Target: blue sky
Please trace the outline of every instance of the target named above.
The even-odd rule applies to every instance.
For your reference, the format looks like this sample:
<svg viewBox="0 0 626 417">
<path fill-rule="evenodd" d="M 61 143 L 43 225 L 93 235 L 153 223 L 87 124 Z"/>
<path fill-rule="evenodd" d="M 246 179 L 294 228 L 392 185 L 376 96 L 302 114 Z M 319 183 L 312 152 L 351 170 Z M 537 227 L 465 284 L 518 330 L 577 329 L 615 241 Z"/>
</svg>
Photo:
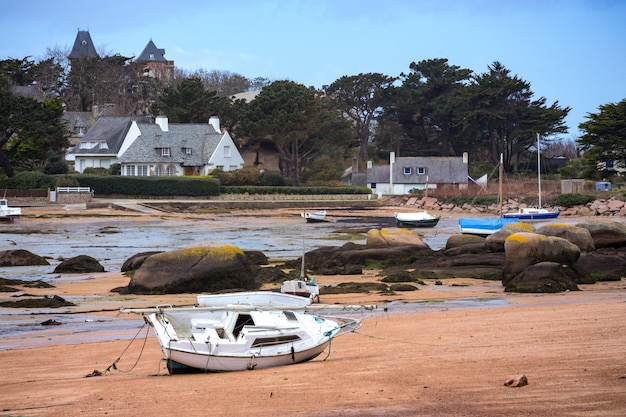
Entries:
<svg viewBox="0 0 626 417">
<path fill-rule="evenodd" d="M 597 112 L 598 106 L 626 98 L 626 28 L 626 1 L 620 0 L 377 0 L 220 0 L 153 0 L 146 2 L 110 0 L 102 2 L 60 0 L 4 1 L 0 18 L 0 59 L 31 57 L 38 59 L 45 57 L 46 48 L 71 48 L 78 30 L 88 30 L 98 50 L 130 56 L 138 56 L 151 38 L 179 68 L 228 71 L 252 78 L 286 79 L 319 88 L 345 75 L 374 72 L 395 76 L 408 71 L 410 63 L 433 58 L 447 58 L 449 63 L 481 73 L 498 60 L 515 75 L 530 83 L 536 98 L 545 97 L 549 105 L 558 100 L 560 105 L 573 108 L 566 121 L 571 130 L 567 138 L 578 135 L 578 125 L 587 113 Z"/>
</svg>

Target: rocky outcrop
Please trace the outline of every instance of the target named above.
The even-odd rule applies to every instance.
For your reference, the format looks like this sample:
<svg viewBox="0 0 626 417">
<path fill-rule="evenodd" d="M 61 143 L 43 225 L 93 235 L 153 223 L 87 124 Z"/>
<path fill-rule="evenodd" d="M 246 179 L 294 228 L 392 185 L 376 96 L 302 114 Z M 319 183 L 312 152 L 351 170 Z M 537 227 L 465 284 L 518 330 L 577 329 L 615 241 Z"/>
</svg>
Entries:
<svg viewBox="0 0 626 417">
<path fill-rule="evenodd" d="M 258 288 L 259 284 L 255 278 L 256 272 L 256 266 L 251 263 L 241 249 L 232 245 L 204 245 L 159 253 L 147 257 L 139 268 L 135 272 L 128 286 L 129 292 L 149 294 L 178 293 L 218 292 L 222 290 L 250 290 Z"/>
<path fill-rule="evenodd" d="M 586 228 L 571 225 L 561 224 L 547 224 L 537 229 L 535 233 L 546 236 L 550 236 L 563 238 L 579 247 L 582 252 L 594 251 L 596 248 L 591 233 Z"/>
<path fill-rule="evenodd" d="M 534 228 L 531 224 L 523 222 L 515 222 L 511 223 L 507 223 L 498 231 L 490 235 L 485 238 L 485 243 L 491 251 L 505 251 L 505 242 L 507 238 L 511 235 L 515 233 L 522 232 L 533 232 Z"/>
<path fill-rule="evenodd" d="M 75 257 L 64 260 L 54 269 L 53 273 L 97 273 L 105 271 L 104 267 L 94 258 L 86 255 L 80 255 Z"/>
<path fill-rule="evenodd" d="M 619 281 L 622 277 L 626 276 L 626 248 L 602 248 L 591 252 L 583 252 L 578 262 L 578 267 L 589 273 L 590 277 L 595 281 Z"/>
<path fill-rule="evenodd" d="M 556 262 L 539 262 L 528 267 L 511 279 L 507 284 L 504 291 L 509 292 L 534 293 L 554 293 L 566 291 L 574 291 L 579 290 L 575 282 L 577 278 L 576 274 L 574 270 Z"/>
<path fill-rule="evenodd" d="M 17 249 L 11 250 L 0 251 L 0 267 L 20 266 L 49 265 L 49 262 L 44 258 L 40 256 L 36 255 L 29 251 L 21 249 Z"/>
<path fill-rule="evenodd" d="M 148 252 L 144 252 L 138 253 L 132 256 L 126 260 L 123 264 L 121 268 L 121 272 L 126 272 L 133 271 L 140 268 L 143 263 L 148 257 L 163 252 L 161 251 L 150 251 Z"/>
<path fill-rule="evenodd" d="M 557 237 L 545 236 L 534 233 L 521 232 L 510 235 L 505 242 L 505 249 L 506 261 L 502 276 L 502 282 L 505 287 L 509 288 L 509 284 L 517 277 L 524 274 L 524 271 L 534 264 L 545 262 L 550 262 L 565 266 L 570 268 L 575 265 L 580 256 L 580 249 L 575 245 L 564 239 Z M 529 281 L 530 277 L 524 277 L 525 281 Z"/>
<path fill-rule="evenodd" d="M 367 232 L 365 247 L 370 248 L 384 248 L 404 246 L 416 246 L 425 249 L 429 249 L 428 245 L 425 244 L 417 232 L 413 230 L 402 228 L 383 228 L 381 229 L 372 229 Z"/>
<path fill-rule="evenodd" d="M 626 225 L 607 219 L 590 219 L 575 225 L 577 226 L 586 229 L 590 232 L 595 246 L 597 248 L 626 246 Z"/>
</svg>

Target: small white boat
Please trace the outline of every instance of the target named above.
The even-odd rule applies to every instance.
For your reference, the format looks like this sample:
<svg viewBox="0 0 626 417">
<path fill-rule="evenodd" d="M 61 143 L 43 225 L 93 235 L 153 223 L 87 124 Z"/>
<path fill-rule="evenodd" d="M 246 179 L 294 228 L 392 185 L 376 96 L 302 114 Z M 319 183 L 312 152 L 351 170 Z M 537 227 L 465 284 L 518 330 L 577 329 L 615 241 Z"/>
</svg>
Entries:
<svg viewBox="0 0 626 417">
<path fill-rule="evenodd" d="M 432 227 L 436 226 L 441 216 L 435 216 L 431 214 L 426 211 L 421 212 L 399 213 L 393 213 L 398 227 Z"/>
<path fill-rule="evenodd" d="M 538 221 L 545 220 L 554 219 L 559 216 L 559 210 L 550 210 L 539 208 L 527 207 L 529 208 L 521 208 L 518 212 L 506 213 L 502 214 L 504 218 L 512 218 L 520 220 Z"/>
<path fill-rule="evenodd" d="M 9 207 L 7 198 L 0 198 L 0 220 L 4 220 L 13 221 L 17 217 L 21 216 L 21 208 L 17 207 Z"/>
<path fill-rule="evenodd" d="M 241 292 L 218 294 L 198 295 L 197 298 L 198 305 L 204 307 L 222 307 L 239 305 L 242 306 L 248 306 L 265 307 L 270 306 L 277 307 L 303 307 L 311 304 L 311 300 L 300 296 L 272 291 L 253 291 L 251 292 Z"/>
<path fill-rule="evenodd" d="M 326 221 L 326 217 L 327 213 L 326 210 L 320 210 L 313 212 L 304 211 L 300 214 L 305 220 L 307 223 L 316 222 L 321 222 Z"/>
<path fill-rule="evenodd" d="M 170 373 L 194 372 L 221 372 L 259 369 L 300 363 L 314 359 L 324 351 L 335 337 L 360 329 L 361 323 L 358 319 L 314 315 L 306 312 L 304 306 L 291 309 L 237 305 L 228 307 L 183 308 L 159 307 L 152 309 L 120 309 L 124 313 L 140 313 L 154 329 Z"/>
<path fill-rule="evenodd" d="M 319 304 L 319 286 L 314 282 L 314 278 L 310 280 L 301 278 L 302 279 L 297 279 L 284 281 L 281 285 L 281 293 L 288 295 L 296 296 L 300 298 L 304 298 L 310 300 L 309 303 L 315 299 Z"/>
</svg>

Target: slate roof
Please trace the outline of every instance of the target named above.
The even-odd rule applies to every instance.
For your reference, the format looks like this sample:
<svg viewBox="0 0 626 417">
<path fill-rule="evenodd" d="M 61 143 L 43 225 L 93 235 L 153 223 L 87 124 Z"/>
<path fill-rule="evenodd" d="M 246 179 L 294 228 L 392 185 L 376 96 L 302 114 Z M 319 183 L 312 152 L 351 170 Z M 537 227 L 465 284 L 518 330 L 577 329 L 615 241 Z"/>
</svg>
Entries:
<svg viewBox="0 0 626 417">
<path fill-rule="evenodd" d="M 98 58 L 99 56 L 96 50 L 90 35 L 88 31 L 81 31 L 79 30 L 72 49 L 68 57 L 69 59 L 92 58 Z"/>
<path fill-rule="evenodd" d="M 76 131 L 76 127 L 83 127 L 87 130 L 91 127 L 92 123 L 92 117 L 91 112 L 68 112 L 63 112 L 62 120 L 66 121 L 68 129 L 72 132 Z"/>
<path fill-rule="evenodd" d="M 180 164 L 184 166 L 201 166 L 206 165 L 216 149 L 223 136 L 222 132 L 218 134 L 210 124 L 169 124 L 168 131 L 163 132 L 158 124 L 139 124 L 138 126 L 142 135 L 134 141 L 119 159 L 120 163 L 155 164 L 159 163 L 166 164 Z M 162 156 L 161 148 L 170 148 L 171 156 Z M 183 148 L 191 148 L 192 154 L 188 155 Z"/>
<path fill-rule="evenodd" d="M 82 138 L 75 148 L 73 153 L 78 155 L 83 154 L 87 154 L 116 155 L 121 147 L 130 127 L 132 123 L 131 118 L 127 117 L 100 117 Z M 81 143 L 95 143 L 99 144 L 106 141 L 107 146 L 103 148 L 99 146 L 95 146 L 88 149 L 81 149 Z"/>
<path fill-rule="evenodd" d="M 150 40 L 140 55 L 136 59 L 136 61 L 141 62 L 146 62 L 150 61 L 155 62 L 167 62 L 167 60 L 164 56 L 165 52 L 165 49 L 160 49 L 156 47 L 152 40 Z"/>
</svg>

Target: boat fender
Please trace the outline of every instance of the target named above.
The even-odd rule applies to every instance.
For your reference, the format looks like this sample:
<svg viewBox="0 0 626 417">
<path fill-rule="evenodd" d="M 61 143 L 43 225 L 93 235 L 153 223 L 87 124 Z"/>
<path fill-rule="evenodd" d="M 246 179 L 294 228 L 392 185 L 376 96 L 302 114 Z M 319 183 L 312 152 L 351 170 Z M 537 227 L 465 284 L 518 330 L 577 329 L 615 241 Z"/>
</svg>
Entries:
<svg viewBox="0 0 626 417">
<path fill-rule="evenodd" d="M 291 355 L 292 361 L 296 362 L 294 361 L 296 360 L 295 358 L 295 350 L 293 346 L 291 346 Z"/>
</svg>

